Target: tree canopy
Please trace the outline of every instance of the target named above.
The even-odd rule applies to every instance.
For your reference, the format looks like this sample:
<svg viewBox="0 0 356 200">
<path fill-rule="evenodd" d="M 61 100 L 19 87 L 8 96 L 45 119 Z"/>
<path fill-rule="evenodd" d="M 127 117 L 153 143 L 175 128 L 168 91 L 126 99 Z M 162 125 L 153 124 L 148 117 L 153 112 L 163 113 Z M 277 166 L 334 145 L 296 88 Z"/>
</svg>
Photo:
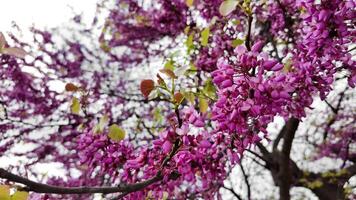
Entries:
<svg viewBox="0 0 356 200">
<path fill-rule="evenodd" d="M 262 175 L 259 171 L 267 172 L 278 189 L 278 198 L 284 200 L 293 198 L 292 187 L 307 188 L 320 199 L 355 199 L 355 182 L 350 181 L 356 173 L 356 125 L 355 88 L 356 81 L 355 40 L 355 0 L 262 0 L 106 0 L 98 2 L 96 16 L 91 24 L 84 24 L 79 14 L 64 27 L 44 30 L 32 27 L 30 41 L 23 40 L 21 32 L 0 33 L 0 160 L 0 200 L 53 199 L 222 199 L 227 191 L 237 199 L 272 199 L 268 191 L 256 192 L 253 179 Z M 238 178 L 244 185 L 240 191 L 227 181 Z M 332 163 L 333 167 L 323 168 L 318 162 L 325 159 Z M 277 129 L 270 131 L 276 120 L 283 121 Z M 46 175 L 51 168 L 57 168 L 58 175 Z M 237 177 L 230 174 L 234 169 L 239 169 Z"/>
</svg>

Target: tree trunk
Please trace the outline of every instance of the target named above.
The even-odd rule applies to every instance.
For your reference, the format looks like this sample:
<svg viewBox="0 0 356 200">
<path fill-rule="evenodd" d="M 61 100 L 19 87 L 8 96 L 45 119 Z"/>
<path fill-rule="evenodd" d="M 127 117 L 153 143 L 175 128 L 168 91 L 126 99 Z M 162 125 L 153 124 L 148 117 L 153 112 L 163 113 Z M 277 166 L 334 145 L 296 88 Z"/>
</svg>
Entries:
<svg viewBox="0 0 356 200">
<path fill-rule="evenodd" d="M 318 188 L 312 189 L 312 192 L 321 200 L 345 200 L 346 198 L 342 186 L 339 186 L 335 184 L 325 184 L 325 182 L 323 186 Z"/>
</svg>

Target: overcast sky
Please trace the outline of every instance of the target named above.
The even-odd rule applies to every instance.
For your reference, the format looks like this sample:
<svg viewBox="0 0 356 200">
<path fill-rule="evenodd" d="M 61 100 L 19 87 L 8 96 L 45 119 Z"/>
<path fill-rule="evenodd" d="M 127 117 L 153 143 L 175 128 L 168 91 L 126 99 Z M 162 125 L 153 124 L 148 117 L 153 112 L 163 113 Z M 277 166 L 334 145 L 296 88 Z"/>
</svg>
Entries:
<svg viewBox="0 0 356 200">
<path fill-rule="evenodd" d="M 0 0 L 0 31 L 10 31 L 12 21 L 14 21 L 19 25 L 21 29 L 28 27 L 34 24 L 38 27 L 55 27 L 63 23 L 67 22 L 70 17 L 72 17 L 73 9 L 77 13 L 84 13 L 84 20 L 91 20 L 94 14 L 96 8 L 96 4 L 97 0 Z"/>
</svg>

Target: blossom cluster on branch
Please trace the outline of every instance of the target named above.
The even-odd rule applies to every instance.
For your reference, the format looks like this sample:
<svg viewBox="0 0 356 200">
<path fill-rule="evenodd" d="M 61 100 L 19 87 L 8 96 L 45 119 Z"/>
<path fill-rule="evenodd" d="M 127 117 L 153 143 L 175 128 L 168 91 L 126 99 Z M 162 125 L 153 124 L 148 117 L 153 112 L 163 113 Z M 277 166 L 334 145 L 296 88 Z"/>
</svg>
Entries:
<svg viewBox="0 0 356 200">
<path fill-rule="evenodd" d="M 353 57 L 352 45 L 355 41 L 355 2 L 351 0 L 322 0 L 320 4 L 312 0 L 278 0 L 274 1 L 232 0 L 115 0 L 114 4 L 98 3 L 98 9 L 106 10 L 108 14 L 103 23 L 96 19 L 89 28 L 82 23 L 78 15 L 73 22 L 76 29 L 68 28 L 72 35 L 68 38 L 66 30 L 57 29 L 44 31 L 32 28 L 33 41 L 23 42 L 16 34 L 0 35 L 0 157 L 8 155 L 27 158 L 25 166 L 14 166 L 10 171 L 39 178 L 41 174 L 36 169 L 36 165 L 42 163 L 60 163 L 67 177 L 47 177 L 47 184 L 66 187 L 58 189 L 38 190 L 35 185 L 22 181 L 25 190 L 30 192 L 30 199 L 89 199 L 91 195 L 69 195 L 72 187 L 106 186 L 116 187 L 103 189 L 102 193 L 110 197 L 107 193 L 121 192 L 117 198 L 134 199 L 166 199 L 170 197 L 177 199 L 221 199 L 219 191 L 232 168 L 238 165 L 246 149 L 251 149 L 262 140 L 270 138 L 266 127 L 278 116 L 302 120 L 316 96 L 324 100 L 333 89 L 332 85 L 339 74 L 348 80 L 349 88 L 354 88 L 356 83 L 356 63 Z M 350 123 L 341 127 L 326 127 L 331 137 L 319 147 L 320 156 L 348 159 L 355 157 L 355 152 L 346 151 L 349 145 L 355 142 L 354 124 Z M 345 113 L 334 117 L 334 121 L 355 119 L 354 115 Z M 18 152 L 16 144 L 29 144 L 28 150 Z M 94 188 L 79 191 L 101 191 Z M 337 140 L 341 136 L 349 140 Z M 36 191 L 49 194 L 39 195 Z M 100 28 L 101 34 L 95 31 Z"/>
</svg>

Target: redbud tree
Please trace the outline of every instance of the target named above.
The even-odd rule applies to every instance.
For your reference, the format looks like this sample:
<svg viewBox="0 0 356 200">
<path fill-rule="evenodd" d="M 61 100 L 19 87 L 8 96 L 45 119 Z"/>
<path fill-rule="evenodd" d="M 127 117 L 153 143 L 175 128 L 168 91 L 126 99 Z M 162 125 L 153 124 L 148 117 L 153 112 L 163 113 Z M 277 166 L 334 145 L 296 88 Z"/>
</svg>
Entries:
<svg viewBox="0 0 356 200">
<path fill-rule="evenodd" d="M 280 199 L 287 200 L 294 196 L 291 192 L 294 187 L 306 188 L 321 199 L 355 199 L 350 180 L 356 173 L 356 110 L 354 98 L 356 81 L 355 48 L 355 0 L 267 0 L 263 1 L 243 0 L 115 0 L 98 2 L 96 18 L 90 25 L 83 23 L 80 14 L 63 27 L 46 30 L 31 28 L 31 41 L 26 41 L 19 32 L 0 33 L 0 160 L 0 200 L 50 199 L 222 199 L 229 193 L 238 199 L 269 199 L 266 191 L 256 192 L 253 179 L 260 176 L 259 169 L 266 172 L 275 184 Z M 320 164 L 306 165 L 302 163 L 316 163 L 324 158 L 331 162 L 333 167 L 324 170 Z M 239 191 L 226 181 L 239 178 L 245 185 Z M 270 131 L 277 118 L 283 121 L 280 128 Z M 237 168 L 240 176 L 232 176 L 231 171 Z M 54 170 L 56 174 L 46 174 Z"/>
</svg>

